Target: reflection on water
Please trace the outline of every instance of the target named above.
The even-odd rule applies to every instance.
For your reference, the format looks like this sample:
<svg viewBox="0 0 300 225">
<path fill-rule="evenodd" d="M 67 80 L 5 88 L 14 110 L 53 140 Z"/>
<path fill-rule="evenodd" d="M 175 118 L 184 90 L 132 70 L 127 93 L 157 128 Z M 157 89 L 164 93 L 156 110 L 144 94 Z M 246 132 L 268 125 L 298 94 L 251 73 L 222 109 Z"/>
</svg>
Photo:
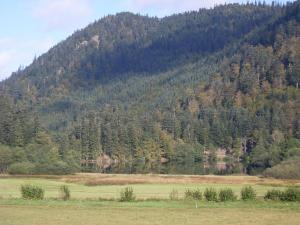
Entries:
<svg viewBox="0 0 300 225">
<path fill-rule="evenodd" d="M 165 164 L 159 163 L 148 163 L 136 161 L 137 162 L 130 163 L 116 164 L 109 167 L 101 171 L 106 173 L 123 174 L 146 174 L 150 173 L 161 174 L 178 174 L 195 175 L 218 174 L 229 174 L 234 172 L 236 173 L 242 171 L 242 167 L 240 164 L 236 165 L 229 165 L 222 163 L 216 163 L 211 165 L 201 162 L 180 162 L 182 163 L 175 162 L 163 163 Z"/>
</svg>

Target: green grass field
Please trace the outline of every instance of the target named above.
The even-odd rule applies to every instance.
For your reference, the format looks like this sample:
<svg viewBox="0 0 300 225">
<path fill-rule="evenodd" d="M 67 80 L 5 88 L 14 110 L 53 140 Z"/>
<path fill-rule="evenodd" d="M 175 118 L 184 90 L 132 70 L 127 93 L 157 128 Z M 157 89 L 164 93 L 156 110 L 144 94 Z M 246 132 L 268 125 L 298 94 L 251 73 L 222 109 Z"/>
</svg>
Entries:
<svg viewBox="0 0 300 225">
<path fill-rule="evenodd" d="M 174 177 L 146 176 L 138 177 L 143 182 L 127 185 L 132 186 L 139 201 L 127 203 L 123 203 L 116 201 L 119 197 L 120 190 L 125 187 L 126 182 L 122 182 L 125 178 L 129 181 L 137 180 L 137 176 L 119 175 L 92 175 L 78 175 L 74 177 L 0 177 L 0 225 L 96 225 L 125 225 L 129 224 L 138 225 L 169 225 L 224 224 L 249 225 L 247 224 L 264 225 L 270 224 L 279 225 L 300 225 L 300 203 L 268 202 L 261 200 L 265 192 L 269 189 L 283 189 L 290 184 L 299 186 L 299 183 L 274 180 L 263 180 L 253 177 L 190 177 L 178 176 Z M 257 192 L 260 200 L 253 202 L 245 202 L 241 201 L 222 203 L 211 203 L 203 201 L 199 202 L 182 200 L 178 201 L 172 201 L 168 200 L 170 192 L 174 189 L 178 190 L 180 197 L 184 196 L 184 192 L 187 188 L 203 190 L 207 187 L 214 187 L 218 189 L 229 187 L 239 194 L 241 188 L 247 184 L 251 184 Z M 45 200 L 21 200 L 20 189 L 21 184 L 34 184 L 45 188 Z M 58 200 L 60 185 L 69 185 L 71 192 L 71 201 Z M 87 180 L 96 180 L 97 177 L 99 185 L 93 186 L 86 186 Z M 106 179 L 110 179 L 110 182 L 101 182 Z"/>
<path fill-rule="evenodd" d="M 2 199 L 0 202 L 0 224 L 5 225 L 100 225 L 181 225 L 197 225 L 201 224 L 210 225 L 228 224 L 237 225 L 246 225 L 250 224 L 261 225 L 296 225 L 300 224 L 300 209 L 298 203 L 278 203 L 262 202 L 246 203 L 242 202 L 226 203 L 216 203 L 198 202 L 198 208 L 195 207 L 195 202 L 175 201 L 150 201 L 126 203 L 122 203 L 114 201 L 82 201 L 74 200 L 66 202 L 54 200 L 35 201 L 15 200 Z"/>
<path fill-rule="evenodd" d="M 169 193 L 174 189 L 178 190 L 179 196 L 183 196 L 186 189 L 195 189 L 197 188 L 203 191 L 208 187 L 213 187 L 219 189 L 228 187 L 232 188 L 238 195 L 243 185 L 235 184 L 227 185 L 229 184 L 159 184 L 134 184 L 130 187 L 133 187 L 135 193 L 138 199 L 153 198 L 162 198 L 166 199 L 169 198 Z M 58 197 L 59 191 L 59 186 L 66 184 L 65 182 L 43 179 L 13 179 L 0 179 L 0 198 L 17 198 L 21 197 L 20 188 L 22 184 L 34 184 L 44 188 L 45 190 L 45 198 L 53 198 Z M 67 183 L 71 191 L 72 198 L 79 199 L 94 199 L 103 198 L 110 199 L 112 198 L 117 199 L 122 188 L 124 188 L 124 185 L 114 185 L 92 186 L 88 186 L 81 184 Z M 260 185 L 253 185 L 257 192 L 258 196 L 262 196 L 267 190 L 271 188 L 270 186 Z M 277 189 L 282 189 L 285 187 L 271 187 Z"/>
<path fill-rule="evenodd" d="M 119 194 L 126 184 L 119 185 L 103 184 L 92 186 L 88 186 L 81 182 L 70 182 L 66 183 L 65 179 L 61 179 L 56 177 L 49 177 L 52 179 L 40 178 L 16 177 L 0 177 L 0 198 L 21 198 L 20 189 L 21 185 L 26 184 L 32 184 L 37 185 L 45 189 L 45 198 L 57 198 L 59 194 L 59 187 L 62 185 L 68 185 L 71 191 L 72 199 L 115 199 L 119 198 Z M 186 189 L 199 189 L 203 191 L 208 187 L 213 187 L 217 189 L 227 188 L 228 187 L 233 189 L 238 196 L 242 187 L 248 184 L 246 176 L 243 182 L 238 181 L 234 181 L 227 182 L 218 177 L 214 177 L 214 180 L 203 183 L 204 182 L 196 182 L 187 179 L 186 182 L 181 182 L 185 177 L 178 176 L 175 180 L 170 183 L 166 182 L 155 181 L 152 176 L 148 178 L 145 174 L 148 182 L 151 178 L 154 182 L 135 184 L 129 184 L 129 186 L 133 187 L 135 193 L 138 199 L 169 199 L 169 194 L 174 188 L 179 192 L 179 197 L 183 197 L 184 193 Z M 283 190 L 288 184 L 280 184 L 269 182 L 271 183 L 262 184 L 259 182 L 250 183 L 256 190 L 258 197 L 262 197 L 269 188 Z M 114 175 L 114 180 L 120 180 L 121 176 Z M 130 176 L 125 178 L 130 180 Z M 94 176 L 89 179 L 93 180 Z M 228 177 L 229 180 L 232 177 Z"/>
</svg>

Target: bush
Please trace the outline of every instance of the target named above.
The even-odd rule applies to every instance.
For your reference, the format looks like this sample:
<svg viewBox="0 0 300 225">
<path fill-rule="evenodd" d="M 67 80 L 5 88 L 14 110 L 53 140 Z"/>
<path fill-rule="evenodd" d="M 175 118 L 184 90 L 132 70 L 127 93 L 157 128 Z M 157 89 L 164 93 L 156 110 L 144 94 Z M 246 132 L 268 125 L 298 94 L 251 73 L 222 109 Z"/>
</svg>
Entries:
<svg viewBox="0 0 300 225">
<path fill-rule="evenodd" d="M 214 188 L 206 188 L 205 193 L 204 191 L 204 196 L 207 201 L 218 201 L 217 192 Z"/>
<path fill-rule="evenodd" d="M 71 196 L 70 194 L 70 190 L 68 186 L 64 185 L 60 187 L 60 195 L 61 199 L 63 199 L 65 201 L 69 200 Z"/>
<path fill-rule="evenodd" d="M 274 190 L 275 189 L 271 190 L 268 190 L 264 197 L 265 200 L 269 200 L 278 201 L 282 199 L 283 192 L 279 190 Z"/>
<path fill-rule="evenodd" d="M 188 188 L 185 192 L 185 199 L 193 199 L 193 191 L 189 189 Z"/>
<path fill-rule="evenodd" d="M 8 171 L 9 174 L 16 175 L 23 175 L 32 174 L 34 170 L 34 164 L 33 164 L 29 162 L 23 162 L 21 163 L 13 163 L 13 164 L 9 166 Z"/>
<path fill-rule="evenodd" d="M 175 189 L 174 189 L 170 192 L 169 196 L 170 200 L 178 200 L 179 198 L 179 194 L 177 190 Z"/>
<path fill-rule="evenodd" d="M 125 189 L 121 190 L 120 197 L 120 201 L 123 202 L 127 202 L 134 201 L 135 199 L 135 197 L 134 192 L 132 187 L 126 187 Z"/>
<path fill-rule="evenodd" d="M 26 199 L 43 199 L 44 197 L 44 190 L 41 188 L 37 186 L 31 185 L 22 185 L 21 188 L 21 193 L 23 198 Z"/>
<path fill-rule="evenodd" d="M 226 201 L 235 201 L 237 198 L 234 193 L 232 189 L 229 188 L 227 189 L 220 190 L 219 195 L 219 200 L 223 202 Z"/>
<path fill-rule="evenodd" d="M 254 187 L 248 186 L 244 187 L 243 187 L 241 191 L 241 199 L 246 201 L 247 200 L 255 200 L 256 198 L 256 193 L 254 189 L 252 188 Z"/>
<path fill-rule="evenodd" d="M 299 156 L 294 158 L 286 160 L 275 166 L 264 171 L 264 176 L 269 177 L 271 177 L 279 179 L 300 179 L 300 158 Z"/>
<path fill-rule="evenodd" d="M 201 200 L 202 200 L 202 194 L 200 190 L 191 190 L 187 189 L 185 192 L 185 199 Z"/>
<path fill-rule="evenodd" d="M 300 201 L 300 189 L 294 188 L 289 188 L 287 189 L 282 193 L 281 198 L 282 201 Z"/>
</svg>

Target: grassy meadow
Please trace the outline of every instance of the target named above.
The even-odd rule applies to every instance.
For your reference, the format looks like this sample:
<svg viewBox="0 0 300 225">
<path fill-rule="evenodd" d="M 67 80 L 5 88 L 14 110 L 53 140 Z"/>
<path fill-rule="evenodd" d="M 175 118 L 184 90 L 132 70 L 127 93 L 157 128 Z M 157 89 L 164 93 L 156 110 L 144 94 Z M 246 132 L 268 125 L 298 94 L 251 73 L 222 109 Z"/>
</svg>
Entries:
<svg viewBox="0 0 300 225">
<path fill-rule="evenodd" d="M 213 187 L 217 189 L 227 188 L 232 188 L 237 195 L 239 195 L 241 188 L 246 185 L 250 185 L 254 187 L 257 193 L 258 197 L 262 197 L 269 188 L 281 190 L 289 185 L 300 186 L 300 182 L 295 181 L 292 183 L 287 181 L 271 179 L 265 179 L 256 177 L 238 176 L 181 176 L 159 175 L 118 175 L 96 174 L 80 174 L 71 176 L 39 176 L 27 177 L 4 176 L 0 177 L 0 198 L 21 198 L 20 189 L 21 185 L 26 184 L 32 184 L 37 185 L 45 189 L 45 198 L 57 198 L 60 185 L 68 185 L 71 191 L 72 199 L 118 199 L 121 190 L 126 186 L 130 186 L 134 189 L 137 199 L 168 199 L 170 192 L 174 189 L 178 191 L 179 197 L 183 197 L 186 189 L 198 189 L 203 192 L 207 187 Z"/>
<path fill-rule="evenodd" d="M 288 186 L 300 186 L 300 181 L 289 181 L 243 176 L 180 176 L 158 175 L 118 175 L 96 174 L 78 174 L 71 176 L 36 176 L 32 177 L 0 176 L 0 225 L 69 225 L 95 225 L 134 224 L 141 225 L 152 224 L 165 225 L 170 224 L 174 225 L 191 224 L 236 224 L 240 225 L 255 224 L 281 224 L 300 224 L 300 203 L 272 202 L 262 201 L 263 196 L 267 190 L 272 189 L 282 190 Z M 199 189 L 203 192 L 208 187 L 219 189 L 231 187 L 238 196 L 241 188 L 246 185 L 252 185 L 257 192 L 258 200 L 254 202 L 245 202 L 241 201 L 221 203 L 200 201 L 199 202 L 183 200 L 177 201 L 169 201 L 169 193 L 174 189 L 178 190 L 179 197 L 183 198 L 186 189 Z M 45 200 L 21 200 L 20 188 L 22 184 L 32 184 L 37 185 L 45 189 Z M 132 186 L 138 201 L 132 202 L 118 202 L 120 191 L 127 186 Z M 58 200 L 60 185 L 68 185 L 71 191 L 71 200 L 67 201 Z"/>
<path fill-rule="evenodd" d="M 173 204 L 159 203 L 150 204 L 147 206 L 135 203 L 130 203 L 124 204 L 120 203 L 111 205 L 108 203 L 102 205 L 94 206 L 85 205 L 81 206 L 77 205 L 69 205 L 65 206 L 53 205 L 48 206 L 42 205 L 0 205 L 0 225 L 7 225 L 72 225 L 128 225 L 184 225 L 197 225 L 201 224 L 210 225 L 217 224 L 230 225 L 245 225 L 249 224 L 264 225 L 285 225 L 300 224 L 300 213 L 299 209 L 287 208 L 262 208 L 253 206 L 249 207 L 239 207 L 242 205 L 238 205 L 228 207 L 224 206 L 222 208 L 215 206 L 195 208 L 190 205 L 182 203 L 182 206 L 175 202 L 175 208 Z"/>
</svg>

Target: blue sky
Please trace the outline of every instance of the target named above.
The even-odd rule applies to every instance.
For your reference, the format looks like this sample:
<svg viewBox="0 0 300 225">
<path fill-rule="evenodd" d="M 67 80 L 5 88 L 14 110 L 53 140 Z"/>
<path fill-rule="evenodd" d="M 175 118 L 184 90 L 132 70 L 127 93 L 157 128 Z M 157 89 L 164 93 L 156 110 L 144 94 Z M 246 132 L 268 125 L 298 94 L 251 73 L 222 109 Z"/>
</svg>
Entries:
<svg viewBox="0 0 300 225">
<path fill-rule="evenodd" d="M 45 52 L 54 45 L 67 37 L 76 30 L 84 27 L 90 23 L 106 15 L 124 11 L 129 11 L 137 13 L 160 17 L 171 14 L 191 10 L 196 10 L 200 8 L 210 8 L 216 5 L 227 3 L 238 2 L 240 3 L 247 2 L 246 0 L 1 0 L 0 7 L 0 80 L 8 77 L 12 72 L 17 70 L 21 66 L 26 66 L 30 64 L 35 56 L 38 56 Z M 266 0 L 267 4 L 273 1 Z M 282 0 L 279 2 L 287 2 L 286 0 Z"/>
</svg>

